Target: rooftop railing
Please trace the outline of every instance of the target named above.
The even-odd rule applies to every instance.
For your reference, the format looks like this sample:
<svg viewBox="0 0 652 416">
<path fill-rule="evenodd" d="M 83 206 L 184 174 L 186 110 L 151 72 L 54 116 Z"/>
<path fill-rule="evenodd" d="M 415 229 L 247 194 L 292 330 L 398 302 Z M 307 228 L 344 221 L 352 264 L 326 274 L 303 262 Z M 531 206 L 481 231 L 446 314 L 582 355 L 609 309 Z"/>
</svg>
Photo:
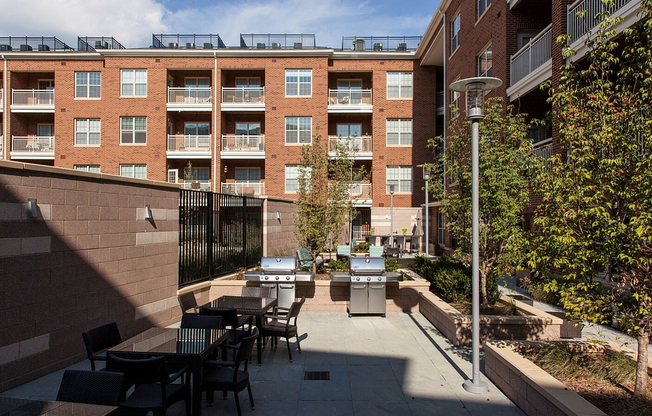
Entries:
<svg viewBox="0 0 652 416">
<path fill-rule="evenodd" d="M 551 59 L 552 43 L 552 25 L 549 25 L 515 54 L 510 59 L 510 84 L 512 86 L 549 60 Z"/>
<path fill-rule="evenodd" d="M 212 103 L 212 87 L 168 87 L 168 103 L 189 104 L 207 104 Z"/>
<path fill-rule="evenodd" d="M 168 151 L 185 151 L 187 152 L 204 151 L 210 152 L 211 148 L 211 134 L 207 135 L 168 135 Z"/>
<path fill-rule="evenodd" d="M 78 37 L 78 51 L 94 51 L 100 49 L 126 49 L 124 46 L 112 37 L 106 37 L 103 36 L 99 37 Z"/>
<path fill-rule="evenodd" d="M 14 89 L 12 92 L 12 105 L 32 105 L 36 106 L 43 105 L 54 105 L 55 92 L 53 89 L 45 90 L 44 89 L 20 90 Z"/>
<path fill-rule="evenodd" d="M 365 51 L 411 51 L 416 50 L 423 36 L 356 36 L 354 37 L 342 37 L 342 50 Z"/>
<path fill-rule="evenodd" d="M 570 36 L 569 44 L 572 43 L 587 33 L 599 24 L 601 20 L 595 16 L 601 13 L 607 12 L 611 14 L 615 12 L 633 0 L 614 0 L 614 4 L 610 6 L 605 4 L 602 0 L 578 0 L 567 7 L 567 29 Z"/>
<path fill-rule="evenodd" d="M 158 48 L 181 49 L 206 49 L 227 48 L 218 34 L 153 34 L 152 48 Z"/>
<path fill-rule="evenodd" d="M 5 36 L 0 38 L 0 51 L 47 51 L 70 50 L 74 49 L 55 37 L 27 37 Z"/>
<path fill-rule="evenodd" d="M 372 105 L 372 89 L 329 89 L 329 105 Z"/>
<path fill-rule="evenodd" d="M 245 34 L 240 33 L 240 48 L 257 49 L 316 49 L 315 34 L 305 34 L 301 33 L 297 34 L 255 34 L 257 33 Z"/>
</svg>

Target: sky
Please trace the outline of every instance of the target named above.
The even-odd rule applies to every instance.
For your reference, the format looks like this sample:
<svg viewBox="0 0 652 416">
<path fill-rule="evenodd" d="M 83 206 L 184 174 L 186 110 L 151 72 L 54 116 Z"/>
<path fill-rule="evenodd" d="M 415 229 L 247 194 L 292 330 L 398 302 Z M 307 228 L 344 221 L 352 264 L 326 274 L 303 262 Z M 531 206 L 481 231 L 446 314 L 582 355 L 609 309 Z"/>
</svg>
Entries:
<svg viewBox="0 0 652 416">
<path fill-rule="evenodd" d="M 150 47 L 153 33 L 186 34 L 219 34 L 226 46 L 239 46 L 239 33 L 299 33 L 314 34 L 318 46 L 342 48 L 342 36 L 408 36 L 423 35 L 438 5 L 438 0 L 376 0 L 372 1 L 348 0 L 126 0 L 0 0 L 0 36 L 53 36 L 75 48 L 78 36 L 112 36 L 127 48 Z"/>
</svg>

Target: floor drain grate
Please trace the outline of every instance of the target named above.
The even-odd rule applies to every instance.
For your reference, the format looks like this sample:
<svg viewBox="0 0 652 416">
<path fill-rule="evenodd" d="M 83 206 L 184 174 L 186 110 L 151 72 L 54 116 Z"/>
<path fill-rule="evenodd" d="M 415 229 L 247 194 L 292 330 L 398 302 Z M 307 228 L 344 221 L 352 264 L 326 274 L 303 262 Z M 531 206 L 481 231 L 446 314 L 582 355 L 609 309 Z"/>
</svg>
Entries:
<svg viewBox="0 0 652 416">
<path fill-rule="evenodd" d="M 304 372 L 304 380 L 330 380 L 330 372 L 328 371 L 308 371 Z"/>
</svg>

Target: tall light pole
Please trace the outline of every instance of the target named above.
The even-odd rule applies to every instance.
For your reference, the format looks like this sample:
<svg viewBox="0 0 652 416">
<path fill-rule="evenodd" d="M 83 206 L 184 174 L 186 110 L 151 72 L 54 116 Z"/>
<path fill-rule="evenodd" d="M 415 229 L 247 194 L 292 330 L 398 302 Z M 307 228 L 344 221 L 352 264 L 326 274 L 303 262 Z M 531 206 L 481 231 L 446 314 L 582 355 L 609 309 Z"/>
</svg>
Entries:
<svg viewBox="0 0 652 416">
<path fill-rule="evenodd" d="M 390 200 L 390 231 L 389 246 L 392 247 L 394 242 L 393 237 L 393 202 L 394 186 L 392 183 L 390 186 L 389 184 Z"/>
<path fill-rule="evenodd" d="M 429 171 L 425 165 L 417 165 L 417 167 L 421 167 L 423 170 L 423 178 L 425 182 L 425 253 L 426 257 L 429 257 L 429 224 L 428 219 L 429 215 L 428 200 L 428 183 L 430 175 Z"/>
<path fill-rule="evenodd" d="M 464 382 L 463 386 L 466 391 L 479 394 L 487 392 L 488 386 L 486 382 L 480 381 L 479 374 L 479 266 L 479 123 L 484 117 L 484 98 L 485 92 L 501 86 L 502 82 L 499 78 L 483 77 L 476 77 L 456 81 L 449 86 L 452 91 L 466 92 L 467 103 L 466 108 L 467 116 L 472 122 L 472 253 L 472 344 L 473 366 L 473 378 Z"/>
</svg>

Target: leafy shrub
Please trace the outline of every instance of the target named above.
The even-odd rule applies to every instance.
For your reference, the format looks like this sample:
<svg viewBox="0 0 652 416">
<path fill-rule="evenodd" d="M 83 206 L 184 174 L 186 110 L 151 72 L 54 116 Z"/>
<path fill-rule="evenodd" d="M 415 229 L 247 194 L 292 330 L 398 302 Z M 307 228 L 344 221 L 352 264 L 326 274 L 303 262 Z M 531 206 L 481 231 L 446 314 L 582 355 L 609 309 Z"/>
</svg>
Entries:
<svg viewBox="0 0 652 416">
<path fill-rule="evenodd" d="M 412 264 L 412 269 L 431 283 L 431 290 L 446 302 L 457 302 L 471 298 L 471 272 L 470 268 L 461 263 L 445 257 L 433 262 L 426 257 L 416 257 Z"/>
<path fill-rule="evenodd" d="M 349 263 L 348 258 L 344 258 L 336 260 L 331 260 L 328 264 L 328 265 L 331 270 L 331 271 L 335 271 L 348 272 L 349 270 Z"/>
<path fill-rule="evenodd" d="M 364 253 L 369 251 L 370 244 L 367 242 L 360 242 L 353 246 L 351 250 L 354 253 Z"/>
<path fill-rule="evenodd" d="M 400 264 L 398 262 L 395 258 L 385 258 L 385 260 L 384 260 L 386 272 L 394 272 L 400 268 Z"/>
</svg>

